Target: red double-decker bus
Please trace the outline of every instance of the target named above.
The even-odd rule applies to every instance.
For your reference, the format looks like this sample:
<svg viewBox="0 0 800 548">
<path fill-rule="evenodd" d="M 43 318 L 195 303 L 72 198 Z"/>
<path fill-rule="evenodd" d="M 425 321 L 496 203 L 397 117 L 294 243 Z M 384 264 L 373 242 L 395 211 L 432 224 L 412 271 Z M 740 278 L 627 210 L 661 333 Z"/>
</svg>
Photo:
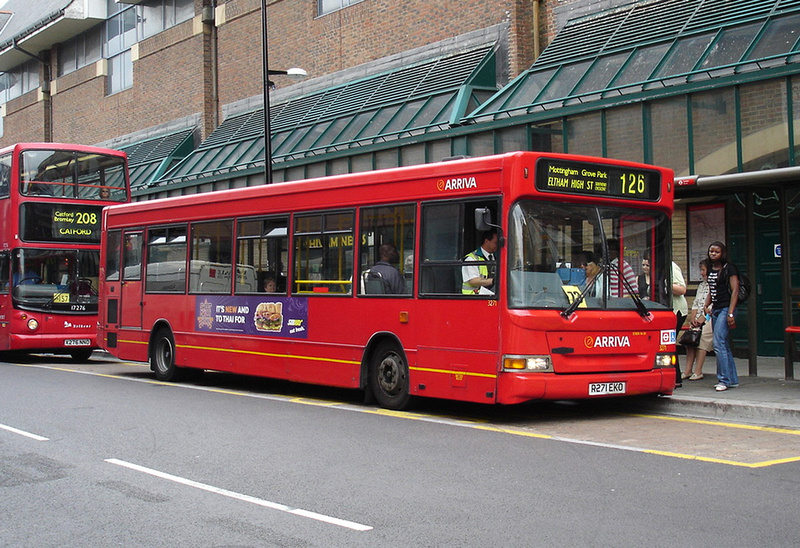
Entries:
<svg viewBox="0 0 800 548">
<path fill-rule="evenodd" d="M 76 360 L 86 360 L 97 346 L 97 321 L 100 254 L 101 212 L 104 205 L 130 201 L 126 154 L 118 151 L 80 145 L 51 143 L 22 143 L 0 150 L 0 214 L 2 218 L 0 258 L 0 351 L 43 351 L 69 354 Z"/>
<path fill-rule="evenodd" d="M 365 390 L 383 406 L 400 410 L 415 396 L 509 404 L 536 399 L 569 399 L 671 392 L 674 387 L 675 320 L 669 294 L 673 176 L 668 169 L 607 159 L 527 152 L 517 153 L 178 197 L 105 208 L 101 281 L 100 344 L 120 359 L 149 362 L 158 379 L 170 381 L 195 368 Z M 648 259 L 653 274 L 639 282 L 642 260 Z"/>
</svg>

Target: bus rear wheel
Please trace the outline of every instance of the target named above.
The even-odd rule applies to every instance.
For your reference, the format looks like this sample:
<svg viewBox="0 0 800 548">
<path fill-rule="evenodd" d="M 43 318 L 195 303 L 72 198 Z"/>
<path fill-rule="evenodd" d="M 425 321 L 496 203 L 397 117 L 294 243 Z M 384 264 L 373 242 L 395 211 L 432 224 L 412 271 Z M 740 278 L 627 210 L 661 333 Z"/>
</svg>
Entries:
<svg viewBox="0 0 800 548">
<path fill-rule="evenodd" d="M 153 339 L 150 350 L 150 359 L 151 369 L 154 371 L 156 378 L 162 381 L 172 381 L 177 380 L 180 376 L 180 370 L 175 364 L 175 346 L 173 337 L 170 331 L 166 329 L 161 329 L 156 334 Z"/>
<path fill-rule="evenodd" d="M 389 409 L 401 410 L 407 408 L 411 398 L 409 388 L 409 375 L 408 366 L 402 353 L 394 343 L 382 343 L 377 348 L 373 355 L 371 363 L 370 382 L 372 391 L 379 405 Z"/>
</svg>

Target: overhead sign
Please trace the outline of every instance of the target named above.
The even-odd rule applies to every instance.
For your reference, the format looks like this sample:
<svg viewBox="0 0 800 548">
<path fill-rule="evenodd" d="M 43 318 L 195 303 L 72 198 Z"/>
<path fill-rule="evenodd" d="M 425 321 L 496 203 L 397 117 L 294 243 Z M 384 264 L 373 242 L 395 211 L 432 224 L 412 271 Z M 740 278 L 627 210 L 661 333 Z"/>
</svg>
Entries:
<svg viewBox="0 0 800 548">
<path fill-rule="evenodd" d="M 548 158 L 540 158 L 537 162 L 535 188 L 541 191 L 640 200 L 657 201 L 661 193 L 661 175 L 659 171 L 624 167 L 620 166 L 582 162 Z"/>
<path fill-rule="evenodd" d="M 22 204 L 21 213 L 21 238 L 26 241 L 65 242 L 88 243 L 99 243 L 101 232 L 101 206 L 97 206 L 78 204 L 67 204 L 26 202 Z"/>
</svg>

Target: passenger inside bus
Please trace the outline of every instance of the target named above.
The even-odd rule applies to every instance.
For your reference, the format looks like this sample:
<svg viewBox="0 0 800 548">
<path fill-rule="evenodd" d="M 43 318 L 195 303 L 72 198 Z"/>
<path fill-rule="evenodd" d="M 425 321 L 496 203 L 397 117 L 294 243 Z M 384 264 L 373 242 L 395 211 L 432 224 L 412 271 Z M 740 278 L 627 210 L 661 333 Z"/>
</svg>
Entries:
<svg viewBox="0 0 800 548">
<path fill-rule="evenodd" d="M 402 294 L 406 293 L 406 285 L 403 276 L 396 265 L 399 263 L 399 253 L 396 247 L 393 243 L 385 243 L 378 248 L 380 260 L 367 271 L 365 279 L 365 288 L 367 293 L 388 294 Z M 377 286 L 379 282 L 382 287 Z"/>
<path fill-rule="evenodd" d="M 631 266 L 624 258 L 620 261 L 621 253 L 621 245 L 620 240 L 614 239 L 607 239 L 607 246 L 610 263 L 608 271 L 609 277 L 609 297 L 624 297 L 631 296 L 632 293 L 638 295 L 638 283 L 636 274 Z M 602 279 L 598 279 L 596 285 L 602 286 Z M 628 284 L 633 292 L 629 291 L 622 279 Z M 598 250 L 598 256 L 602 258 L 602 250 Z"/>
<path fill-rule="evenodd" d="M 273 293 L 277 292 L 277 285 L 275 279 L 271 277 L 266 277 L 263 282 L 263 291 L 267 293 Z"/>
</svg>

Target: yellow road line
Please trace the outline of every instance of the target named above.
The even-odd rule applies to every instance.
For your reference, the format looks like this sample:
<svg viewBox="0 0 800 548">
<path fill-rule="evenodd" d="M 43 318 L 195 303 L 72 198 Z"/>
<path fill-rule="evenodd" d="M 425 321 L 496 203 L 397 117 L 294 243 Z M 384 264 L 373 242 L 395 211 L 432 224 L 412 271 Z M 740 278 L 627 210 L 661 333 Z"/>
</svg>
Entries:
<svg viewBox="0 0 800 548">
<path fill-rule="evenodd" d="M 625 416 L 637 417 L 671 421 L 683 422 L 697 424 L 717 426 L 722 426 L 732 428 L 766 432 L 795 435 L 800 435 L 800 430 L 794 430 L 785 428 L 769 427 L 754 425 L 741 424 L 724 422 L 708 420 L 679 417 L 664 416 L 645 414 L 640 414 L 626 413 Z"/>
</svg>

